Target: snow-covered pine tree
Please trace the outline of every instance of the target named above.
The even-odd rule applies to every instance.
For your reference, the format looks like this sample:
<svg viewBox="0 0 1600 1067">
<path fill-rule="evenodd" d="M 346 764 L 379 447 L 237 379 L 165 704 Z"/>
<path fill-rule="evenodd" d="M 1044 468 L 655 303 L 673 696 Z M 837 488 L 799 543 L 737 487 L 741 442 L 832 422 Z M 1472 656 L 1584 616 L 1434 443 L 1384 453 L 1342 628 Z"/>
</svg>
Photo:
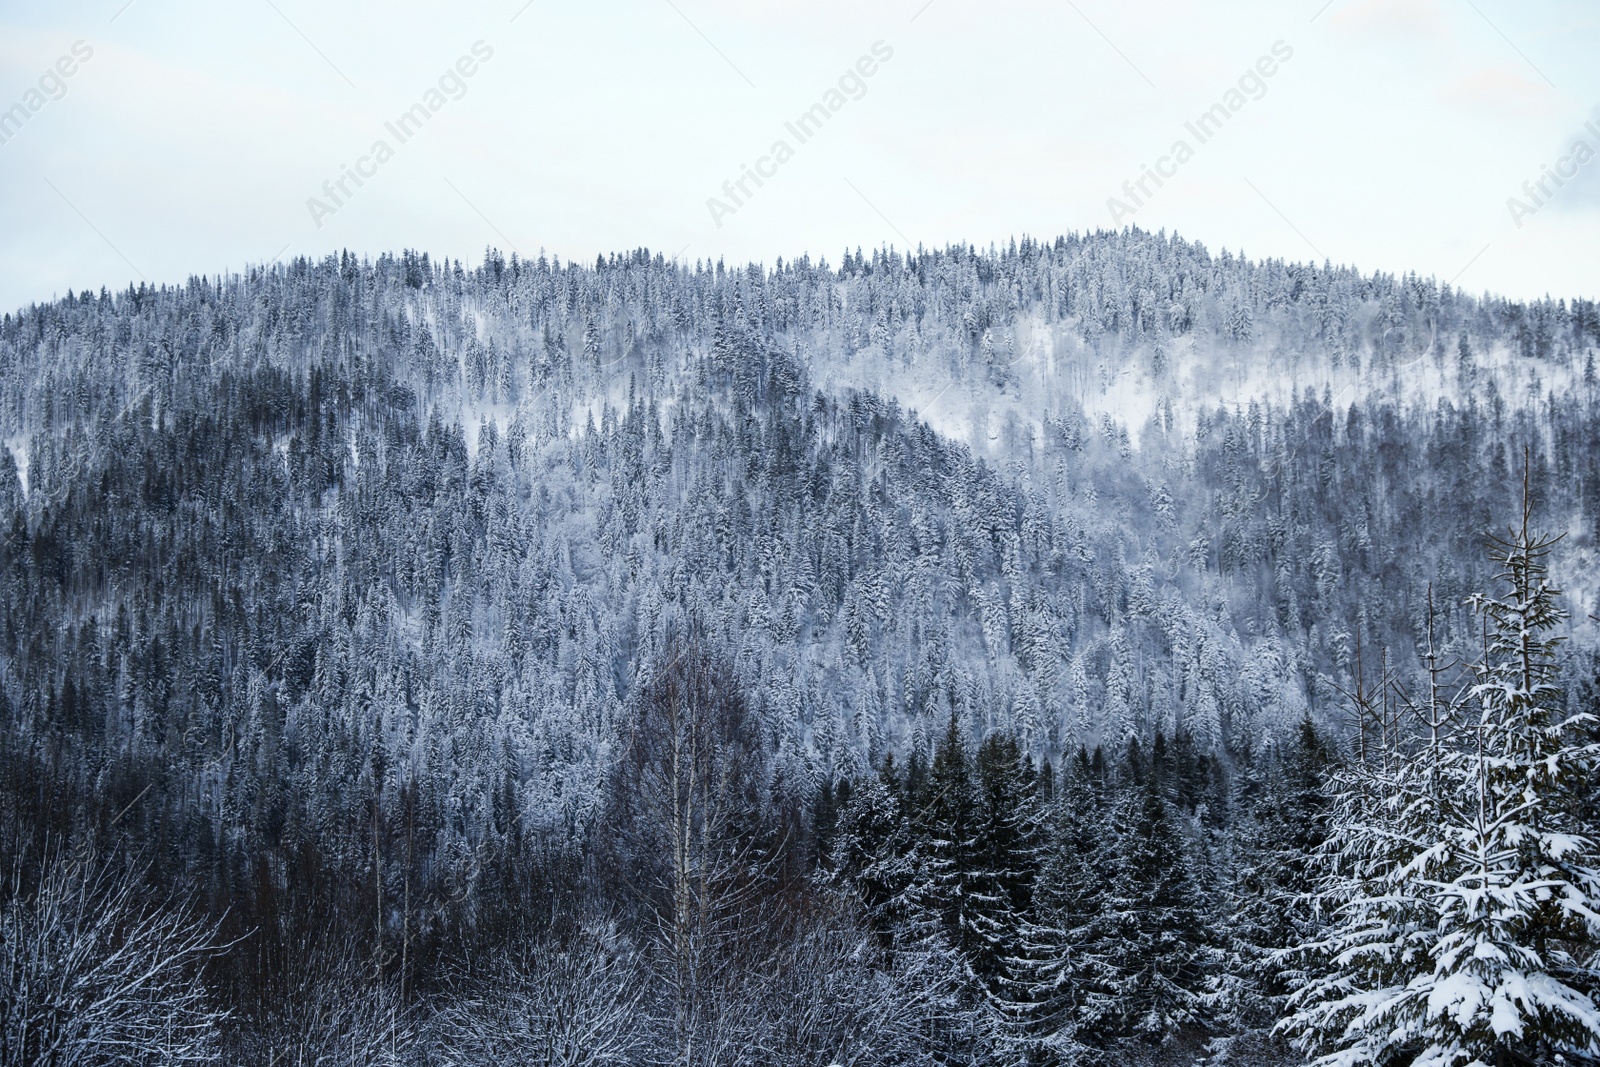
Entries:
<svg viewBox="0 0 1600 1067">
<path fill-rule="evenodd" d="M 902 919 L 898 907 L 913 875 L 905 813 L 899 801 L 893 757 L 888 755 L 879 773 L 869 773 L 855 780 L 839 812 L 829 851 L 833 879 L 855 891 L 868 921 L 887 945 Z"/>
<path fill-rule="evenodd" d="M 1211 957 L 1192 860 L 1162 792 L 1162 779 L 1154 768 L 1146 766 L 1135 742 L 1129 746 L 1130 783 L 1117 802 L 1113 822 L 1117 838 L 1114 876 L 1099 913 L 1090 920 L 1079 948 L 1083 967 L 1098 978 L 1084 997 L 1079 1014 L 1079 1029 L 1104 1048 L 1129 1037 L 1158 1046 L 1185 1031 L 1192 1033 L 1205 1028 L 1209 1012 L 1206 994 Z"/>
<path fill-rule="evenodd" d="M 1520 525 L 1491 549 L 1507 587 L 1501 596 L 1474 596 L 1484 629 L 1483 652 L 1469 693 L 1479 714 L 1447 744 L 1416 743 L 1377 774 L 1349 774 L 1330 844 L 1335 867 L 1322 889 L 1337 922 L 1314 950 L 1324 958 L 1326 970 L 1294 1000 L 1297 1011 L 1283 1024 L 1326 1065 L 1409 1063 L 1415 1067 L 1472 1067 L 1564 1062 L 1600 1054 L 1600 1016 L 1590 992 L 1600 984 L 1595 949 L 1600 940 L 1600 880 L 1594 842 L 1581 831 L 1579 792 L 1596 771 L 1600 747 L 1585 738 L 1589 714 L 1565 715 L 1556 685 L 1555 630 L 1566 617 L 1547 578 L 1546 560 L 1554 540 L 1534 533 L 1526 484 Z"/>
<path fill-rule="evenodd" d="M 1079 1012 L 1091 990 L 1103 987 L 1105 976 L 1093 965 L 1095 961 L 1079 950 L 1091 921 L 1098 915 L 1108 889 L 1106 873 L 1112 843 L 1102 793 L 1088 751 L 1081 745 L 1075 757 L 1061 761 L 1063 782 L 1049 813 L 1049 841 L 1044 847 L 1027 922 L 1021 932 L 1016 968 L 1027 983 L 1026 1001 L 1016 1007 L 1020 1028 L 1038 1048 L 1066 1058 L 1078 1043 Z"/>
<path fill-rule="evenodd" d="M 1590 716 L 1564 713 L 1555 653 L 1561 639 L 1552 634 L 1568 617 L 1548 579 L 1547 558 L 1556 540 L 1530 531 L 1531 505 L 1525 476 L 1521 522 L 1505 539 L 1495 538 L 1493 556 L 1507 587 L 1499 598 L 1481 595 L 1473 600 L 1488 633 L 1482 660 L 1473 667 L 1481 716 L 1467 747 L 1447 764 L 1461 792 L 1454 835 L 1456 877 L 1441 889 L 1441 937 L 1429 1007 L 1445 1024 L 1445 1048 L 1455 1061 L 1493 1057 L 1496 1064 L 1542 1061 L 1562 1052 L 1600 1053 L 1600 1016 L 1591 993 L 1600 985 L 1600 855 L 1579 818 L 1581 795 L 1600 765 L 1600 746 L 1580 736 Z"/>
<path fill-rule="evenodd" d="M 1029 909 L 1039 852 L 1034 804 L 1035 771 L 1012 734 L 994 733 L 980 744 L 974 764 L 978 805 L 975 844 L 977 899 L 988 904 L 977 908 L 972 920 L 979 936 L 972 959 L 973 969 L 994 1004 L 1008 1012 L 1023 990 L 1015 961 L 1017 940 Z"/>
<path fill-rule="evenodd" d="M 1326 836 L 1331 804 L 1328 786 L 1333 754 L 1309 716 L 1303 719 L 1290 742 L 1270 747 L 1258 760 L 1259 772 L 1249 774 L 1239 788 L 1243 814 L 1230 838 L 1219 935 L 1224 955 L 1219 991 L 1219 1007 L 1236 1033 L 1263 1036 L 1281 1017 L 1289 994 L 1308 979 L 1297 956 L 1287 951 L 1320 935 L 1322 923 L 1312 895 L 1317 883 L 1316 857 Z"/>
<path fill-rule="evenodd" d="M 953 710 L 943 737 L 935 753 L 928 785 L 930 796 L 925 808 L 926 858 L 919 875 L 924 896 L 939 918 L 947 943 L 958 951 L 969 969 L 991 933 L 992 916 L 1001 901 L 982 864 L 977 841 L 979 814 L 971 761 L 962 738 L 959 722 Z"/>
</svg>

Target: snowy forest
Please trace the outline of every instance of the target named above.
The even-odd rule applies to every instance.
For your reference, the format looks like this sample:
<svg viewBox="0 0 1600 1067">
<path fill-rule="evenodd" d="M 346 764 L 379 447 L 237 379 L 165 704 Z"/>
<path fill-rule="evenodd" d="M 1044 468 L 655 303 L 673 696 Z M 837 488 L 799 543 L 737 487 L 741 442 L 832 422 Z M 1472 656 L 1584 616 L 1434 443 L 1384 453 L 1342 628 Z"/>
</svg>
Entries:
<svg viewBox="0 0 1600 1067">
<path fill-rule="evenodd" d="M 1435 280 L 1247 257 L 1136 230 L 737 267 L 637 251 L 579 264 L 488 251 L 476 267 L 417 253 L 303 260 L 175 285 L 71 294 L 0 322 L 0 1065 L 962 1065 L 1282 1064 L 1505 1067 L 1600 1060 L 1600 376 L 1600 303 L 1474 296 Z"/>
</svg>

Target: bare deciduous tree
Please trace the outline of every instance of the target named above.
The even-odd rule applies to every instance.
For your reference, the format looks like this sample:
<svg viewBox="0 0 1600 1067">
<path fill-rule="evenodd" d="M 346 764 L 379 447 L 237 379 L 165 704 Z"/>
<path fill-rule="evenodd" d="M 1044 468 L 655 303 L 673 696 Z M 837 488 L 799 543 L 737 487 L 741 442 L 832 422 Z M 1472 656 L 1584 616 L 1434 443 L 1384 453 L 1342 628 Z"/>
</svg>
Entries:
<svg viewBox="0 0 1600 1067">
<path fill-rule="evenodd" d="M 845 1067 L 923 1062 L 928 1047 L 948 1035 L 966 1015 L 958 999 L 958 971 L 948 956 L 918 951 L 885 953 L 872 933 L 843 902 L 824 900 L 798 919 L 757 964 L 744 969 L 745 980 L 733 999 L 741 1053 L 735 1063 L 781 1065 L 833 1064 Z"/>
<path fill-rule="evenodd" d="M 537 1065 L 544 1067 L 600 1067 L 638 1062 L 654 1049 L 653 1019 L 645 1009 L 648 975 L 634 951 L 610 924 L 587 922 L 563 938 L 545 938 L 507 960 L 480 989 L 454 1002 L 434 1021 L 434 1049 L 442 1064 L 490 1067 Z"/>
<path fill-rule="evenodd" d="M 762 745 L 733 674 L 697 642 L 680 642 L 641 693 L 631 734 L 618 769 L 618 818 L 634 869 L 642 872 L 664 951 L 679 1063 L 721 1062 L 728 1042 L 724 995 L 736 962 L 749 955 L 761 924 L 753 916 L 778 867 L 784 843 L 767 818 L 767 776 Z"/>
<path fill-rule="evenodd" d="M 360 1064 L 381 1067 L 411 1062 L 419 1035 L 414 1012 L 402 1003 L 391 983 L 373 975 L 366 947 L 353 945 L 346 949 L 318 952 L 298 974 L 298 981 L 273 1000 L 261 1019 L 252 1020 L 249 1058 L 270 1067 L 337 1067 Z"/>
<path fill-rule="evenodd" d="M 222 1013 L 210 1007 L 199 973 L 200 962 L 218 949 L 211 931 L 175 910 L 147 903 L 137 877 L 57 852 L 48 857 L 33 892 L 25 892 L 20 872 L 13 876 L 10 897 L 0 912 L 0 1064 L 4 1067 L 96 1067 L 101 1064 L 173 1066 L 213 1060 Z"/>
</svg>

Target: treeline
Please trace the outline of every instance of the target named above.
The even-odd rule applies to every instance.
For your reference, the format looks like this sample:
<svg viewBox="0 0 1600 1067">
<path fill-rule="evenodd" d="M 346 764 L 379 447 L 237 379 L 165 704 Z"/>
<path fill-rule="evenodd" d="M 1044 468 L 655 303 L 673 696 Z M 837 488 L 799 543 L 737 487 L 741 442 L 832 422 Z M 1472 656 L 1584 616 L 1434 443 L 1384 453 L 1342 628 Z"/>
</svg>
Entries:
<svg viewBox="0 0 1600 1067">
<path fill-rule="evenodd" d="M 1600 1030 L 1586 1022 L 1600 968 L 1595 826 L 1600 684 L 1585 682 L 1570 708 L 1555 684 L 1552 596 L 1491 600 L 1493 651 L 1463 680 L 1425 699 L 1382 679 L 1352 695 L 1356 731 L 1336 744 L 1307 719 L 1286 741 L 1224 757 L 1198 749 L 1187 735 L 1035 759 L 1002 731 L 973 743 L 952 716 L 935 748 L 811 790 L 786 773 L 723 657 L 698 633 L 675 643 L 632 704 L 602 808 L 576 836 L 515 832 L 453 911 L 412 899 L 409 875 L 393 898 L 352 870 L 343 894 L 319 907 L 315 895 L 341 884 L 310 863 L 286 882 L 236 885 L 223 918 L 205 916 L 202 885 L 156 882 L 149 851 L 98 854 L 81 833 L 71 853 L 51 838 L 38 858 L 16 855 L 0 922 L 0 1063 L 701 1064 L 965 1064 L 1296 1063 L 1328 1047 L 1330 1066 L 1382 1047 L 1401 1065 L 1435 1045 L 1523 1066 L 1596 1051 Z M 1404 1005 L 1407 988 L 1480 960 L 1508 970 L 1509 1002 L 1485 995 L 1428 1030 L 1437 1013 Z M 1423 902 L 1475 899 L 1475 857 L 1491 857 L 1505 888 L 1486 930 L 1459 908 L 1426 913 Z M 1407 1030 L 1350 1024 L 1362 998 L 1387 999 Z M 1517 842 L 1521 822 L 1538 829 L 1517 848 L 1473 853 L 1474 832 Z M 1467 957 L 1413 946 L 1490 943 L 1509 952 Z M 1473 824 L 1470 800 L 1481 784 L 1500 817 Z M 1516 1013 L 1517 1027 L 1471 1026 L 1464 1013 Z"/>
<path fill-rule="evenodd" d="M 1561 606 L 1544 570 L 1551 542 L 1528 533 L 1499 549 L 1506 589 L 1476 599 L 1485 641 L 1478 661 L 1456 666 L 1423 649 L 1427 692 L 1411 692 L 1386 667 L 1350 692 L 1351 727 L 1337 743 L 1307 718 L 1284 740 L 1219 754 L 1184 733 L 1038 758 L 1004 730 L 973 739 L 952 712 L 936 745 L 813 789 L 781 755 L 722 648 L 699 626 L 678 634 L 640 679 L 592 816 L 569 828 L 506 826 L 503 845 L 481 849 L 470 893 L 427 896 L 430 828 L 413 806 L 374 815 L 372 867 L 340 866 L 305 849 L 286 870 L 209 885 L 116 828 L 123 815 L 93 791 L 26 808 L 24 780 L 48 797 L 50 768 L 7 779 L 9 884 L 0 917 L 0 1063 L 719 1064 L 963 1064 L 1294 1063 L 1321 1053 L 1320 1063 L 1498 1062 L 1525 1067 L 1600 1054 L 1600 875 L 1594 813 L 1600 809 L 1600 678 L 1592 658 L 1567 657 L 1564 673 L 1591 672 L 1571 698 L 1562 690 Z"/>
</svg>

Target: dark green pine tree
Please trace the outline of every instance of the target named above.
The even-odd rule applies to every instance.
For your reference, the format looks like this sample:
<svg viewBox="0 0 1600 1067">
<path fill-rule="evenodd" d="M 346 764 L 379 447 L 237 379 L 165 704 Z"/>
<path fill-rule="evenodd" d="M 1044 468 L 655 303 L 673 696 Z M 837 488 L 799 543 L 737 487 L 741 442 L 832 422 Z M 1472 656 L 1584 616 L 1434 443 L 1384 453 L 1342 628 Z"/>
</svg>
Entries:
<svg viewBox="0 0 1600 1067">
<path fill-rule="evenodd" d="M 1080 1042 L 1078 1023 L 1090 993 L 1109 988 L 1109 977 L 1095 960 L 1080 951 L 1109 893 L 1109 873 L 1114 857 L 1101 780 L 1086 749 L 1081 746 L 1074 758 L 1063 761 L 1058 790 L 1044 822 L 1049 836 L 1042 850 L 1027 923 L 1021 932 L 1020 977 L 1027 983 L 1013 1010 L 1020 1029 L 1038 1051 L 1060 1057 Z"/>
<path fill-rule="evenodd" d="M 1211 956 L 1189 853 L 1162 794 L 1160 778 L 1130 747 L 1128 766 L 1143 779 L 1125 791 L 1116 807 L 1117 871 L 1100 915 L 1090 923 L 1090 936 L 1082 951 L 1104 978 L 1086 997 L 1079 1028 L 1085 1032 L 1158 1043 L 1183 1031 L 1204 1029 L 1208 1014 L 1204 1000 Z"/>
<path fill-rule="evenodd" d="M 1005 1008 L 1015 1002 L 1022 992 L 1019 964 L 1020 935 L 1030 904 L 1039 855 L 1038 822 L 1034 808 L 1036 773 L 1012 735 L 998 733 L 990 735 L 979 747 L 975 761 L 977 803 L 972 882 L 977 891 L 971 917 L 976 939 L 969 961 L 993 1003 Z"/>
<path fill-rule="evenodd" d="M 850 784 L 848 779 L 841 781 L 837 789 L 831 775 L 825 779 L 815 795 L 812 805 L 812 837 L 816 864 L 825 868 L 829 865 L 832 842 L 838 826 L 840 808 L 849 800 Z"/>
<path fill-rule="evenodd" d="M 1334 754 L 1308 717 L 1302 720 L 1291 742 L 1275 750 L 1253 778 L 1254 791 L 1233 843 L 1224 937 L 1224 1009 L 1239 1030 L 1270 1028 L 1281 1017 L 1288 995 L 1307 980 L 1300 957 L 1290 950 L 1313 939 L 1322 924 L 1311 897 L 1317 883 L 1316 856 L 1326 837 L 1333 802 L 1327 785 Z"/>
<path fill-rule="evenodd" d="M 981 864 L 977 839 L 979 813 L 971 762 L 954 712 L 938 747 L 928 775 L 927 800 L 914 821 L 924 848 L 914 892 L 936 916 L 947 945 L 955 949 L 973 977 L 977 974 L 972 965 L 986 941 L 990 916 L 999 902 Z"/>
<path fill-rule="evenodd" d="M 922 821 L 926 814 L 931 797 L 929 769 L 924 753 L 919 749 L 913 749 L 908 759 L 904 774 L 891 773 L 886 769 L 884 779 L 896 792 L 902 805 L 915 821 Z"/>
<path fill-rule="evenodd" d="M 854 782 L 840 805 L 829 844 L 828 859 L 834 879 L 853 890 L 861 904 L 867 919 L 887 947 L 906 920 L 903 906 L 913 880 L 913 843 L 899 794 L 900 788 L 893 757 L 886 756 L 880 773 L 864 775 Z"/>
</svg>

